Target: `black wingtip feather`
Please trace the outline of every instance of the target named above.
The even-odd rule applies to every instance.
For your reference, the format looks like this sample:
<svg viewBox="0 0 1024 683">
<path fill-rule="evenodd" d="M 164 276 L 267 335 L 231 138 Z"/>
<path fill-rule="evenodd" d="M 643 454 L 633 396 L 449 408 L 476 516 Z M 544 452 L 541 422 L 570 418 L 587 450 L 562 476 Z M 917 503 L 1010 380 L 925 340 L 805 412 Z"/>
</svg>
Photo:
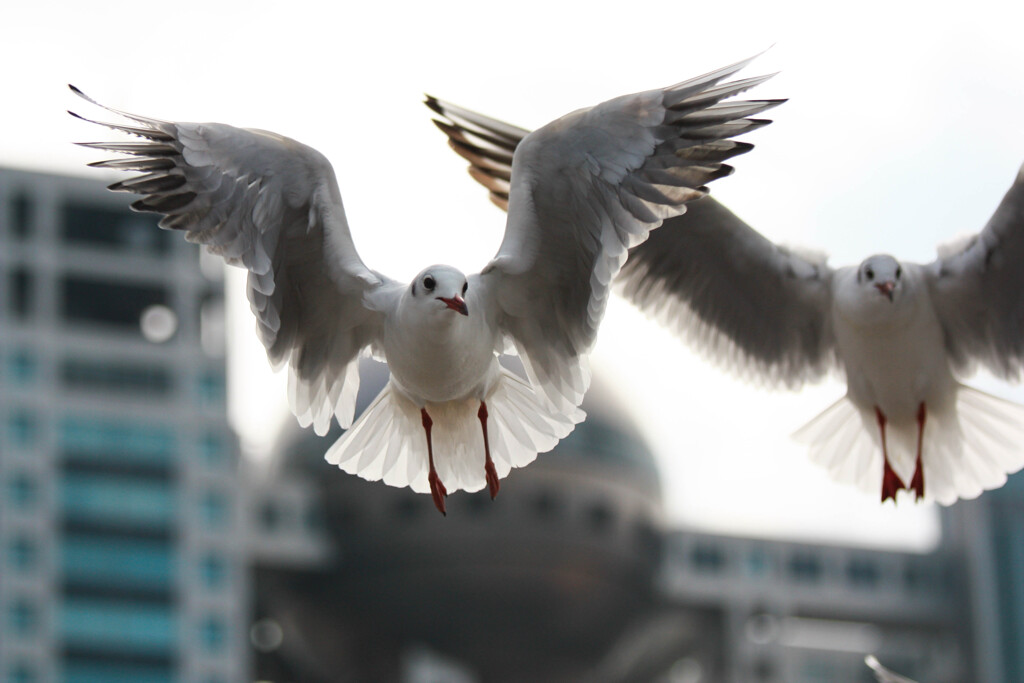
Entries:
<svg viewBox="0 0 1024 683">
<path fill-rule="evenodd" d="M 145 197 L 132 203 L 130 206 L 133 210 L 141 212 L 169 213 L 174 212 L 190 204 L 198 195 L 194 192 L 186 192 L 186 193 L 167 195 L 156 195 Z"/>
<path fill-rule="evenodd" d="M 445 116 L 443 107 L 440 104 L 439 99 L 429 94 L 425 94 L 424 104 L 430 109 L 441 116 Z"/>
</svg>

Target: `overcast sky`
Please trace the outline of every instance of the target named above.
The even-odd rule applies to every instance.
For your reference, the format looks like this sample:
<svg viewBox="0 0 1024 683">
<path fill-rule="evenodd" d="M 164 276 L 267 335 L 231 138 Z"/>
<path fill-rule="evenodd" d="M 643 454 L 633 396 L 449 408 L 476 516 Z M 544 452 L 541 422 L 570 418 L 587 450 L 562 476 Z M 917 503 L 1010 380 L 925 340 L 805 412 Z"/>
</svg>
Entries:
<svg viewBox="0 0 1024 683">
<path fill-rule="evenodd" d="M 218 121 L 273 130 L 321 149 L 335 165 L 357 246 L 368 266 L 405 280 L 432 262 L 448 262 L 470 273 L 481 268 L 500 242 L 504 219 L 467 175 L 420 103 L 424 91 L 532 129 L 568 111 L 629 92 L 663 86 L 773 47 L 742 75 L 782 71 L 755 94 L 791 100 L 769 114 L 776 123 L 747 137 L 758 149 L 736 160 L 737 173 L 713 184 L 712 193 L 771 239 L 825 250 L 839 266 L 885 250 L 908 260 L 931 261 L 937 244 L 982 227 L 1024 159 L 1024 45 L 1020 4 L 986 0 L 963 4 L 866 2 L 632 2 L 565 10 L 550 1 L 510 3 L 390 3 L 222 2 L 9 3 L 0 12 L 1 164 L 84 175 L 95 154 L 68 144 L 102 134 L 66 116 L 68 108 L 95 115 L 65 89 L 69 81 L 111 106 L 165 119 Z M 595 369 L 612 379 L 660 458 L 669 513 L 675 523 L 715 530 L 924 549 L 936 540 L 935 511 L 903 501 L 898 509 L 826 480 L 788 435 L 844 393 L 835 381 L 792 394 L 754 389 L 705 365 L 678 342 L 617 300 L 609 308 L 594 355 Z M 263 380 L 265 364 L 243 317 L 231 373 L 233 395 L 259 398 L 234 404 L 233 414 L 249 445 L 268 442 L 267 426 L 283 411 L 283 390 Z M 1021 401 L 1022 391 L 983 377 L 970 383 Z M 232 279 L 235 309 L 246 310 L 236 277 Z"/>
</svg>

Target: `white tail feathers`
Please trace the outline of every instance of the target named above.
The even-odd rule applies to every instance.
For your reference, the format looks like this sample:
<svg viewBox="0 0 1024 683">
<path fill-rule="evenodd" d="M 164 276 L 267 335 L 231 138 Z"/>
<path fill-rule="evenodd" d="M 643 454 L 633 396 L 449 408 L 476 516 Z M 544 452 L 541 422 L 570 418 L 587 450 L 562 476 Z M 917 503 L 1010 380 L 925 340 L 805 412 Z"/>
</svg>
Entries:
<svg viewBox="0 0 1024 683">
<path fill-rule="evenodd" d="M 1008 475 L 1024 467 L 1024 406 L 991 395 L 964 385 L 957 385 L 955 398 L 944 411 L 927 410 L 922 451 L 925 497 L 944 505 L 950 505 L 960 498 L 971 499 L 990 489 L 997 488 L 1004 484 Z M 845 396 L 813 419 L 793 435 L 796 440 L 808 445 L 812 461 L 823 467 L 834 480 L 855 485 L 862 490 L 875 496 L 880 495 L 883 469 L 880 433 L 874 412 L 860 409 Z M 918 430 L 916 418 L 905 422 L 888 422 L 886 429 L 887 449 L 891 466 L 904 483 L 909 485 L 915 471 Z"/>
<path fill-rule="evenodd" d="M 345 471 L 372 481 L 383 480 L 385 484 L 398 487 L 410 486 L 416 492 L 429 493 L 426 436 L 419 407 L 400 393 L 389 382 L 351 428 L 330 447 L 324 458 Z M 522 379 L 502 367 L 500 377 L 485 400 L 489 414 L 487 422 L 490 451 L 499 478 L 504 478 L 513 467 L 522 467 L 533 461 L 538 453 L 550 450 L 584 418 L 585 414 L 578 408 L 568 415 L 556 411 Z M 436 472 L 449 493 L 459 490 L 476 491 L 485 487 L 484 442 L 478 413 L 480 402 L 474 399 L 425 406 L 432 421 L 432 442 Z"/>
</svg>

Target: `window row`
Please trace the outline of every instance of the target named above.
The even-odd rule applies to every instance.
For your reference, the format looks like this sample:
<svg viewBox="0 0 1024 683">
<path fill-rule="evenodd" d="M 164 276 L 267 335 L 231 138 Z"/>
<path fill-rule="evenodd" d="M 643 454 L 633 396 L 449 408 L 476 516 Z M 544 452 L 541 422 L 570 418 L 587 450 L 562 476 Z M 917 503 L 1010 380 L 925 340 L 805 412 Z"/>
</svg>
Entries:
<svg viewBox="0 0 1024 683">
<path fill-rule="evenodd" d="M 169 591 L 173 588 L 182 559 L 171 540 L 142 538 L 106 533 L 86 533 L 70 531 L 61 536 L 57 549 L 60 576 L 65 585 L 83 588 L 121 588 L 128 592 L 143 590 Z M 199 556 L 186 579 L 189 585 L 213 591 L 220 590 L 229 585 L 231 565 L 227 557 L 218 550 L 210 549 Z M 41 563 L 40 542 L 28 533 L 16 533 L 6 542 L 6 561 L 0 568 L 11 573 L 31 574 L 39 571 Z"/>
<path fill-rule="evenodd" d="M 134 653 L 155 655 L 172 654 L 180 649 L 180 616 L 171 605 L 74 597 L 66 597 L 58 610 L 57 625 L 58 635 L 67 647 L 98 652 Z M 227 644 L 228 628 L 226 620 L 218 614 L 207 614 L 194 625 L 195 642 L 205 651 L 212 654 L 222 652 Z"/>
<path fill-rule="evenodd" d="M 176 382 L 171 369 L 165 364 L 147 363 L 139 361 L 130 361 L 72 357 L 63 359 L 58 363 L 57 378 L 63 389 L 91 393 L 97 392 L 138 396 L 166 397 L 174 390 Z M 39 372 L 39 360 L 30 350 L 18 348 L 4 354 L 1 379 L 8 385 L 21 386 L 30 384 L 37 379 Z M 216 405 L 226 401 L 226 378 L 223 368 L 207 368 L 199 371 L 194 380 L 194 396 L 202 405 Z"/>
<path fill-rule="evenodd" d="M 65 274 L 56 279 L 56 313 L 61 324 L 88 329 L 105 330 L 142 338 L 153 343 L 163 343 L 175 337 L 179 327 L 179 315 L 172 307 L 170 290 L 162 284 L 131 282 L 87 275 Z M 24 266 L 16 266 L 6 274 L 7 295 L 4 304 L 7 315 L 16 320 L 32 321 L 40 305 L 36 273 Z M 220 355 L 223 338 L 223 309 L 219 295 L 211 290 L 203 298 L 197 322 L 204 350 L 213 355 Z"/>
<path fill-rule="evenodd" d="M 764 577 L 777 571 L 794 583 L 813 584 L 822 582 L 826 577 L 825 558 L 811 551 L 793 553 L 777 561 L 763 549 L 753 548 L 735 557 L 726 548 L 714 542 L 696 542 L 687 549 L 687 563 L 699 574 L 723 574 L 737 569 L 748 578 Z M 848 585 L 855 588 L 868 589 L 881 587 L 884 578 L 881 564 L 868 557 L 854 557 L 845 562 L 842 568 L 842 577 Z M 941 567 L 926 570 L 922 563 L 908 562 L 901 571 L 900 578 L 906 589 L 915 590 L 940 587 L 944 574 Z"/>
<path fill-rule="evenodd" d="M 58 496 L 64 517 L 79 526 L 94 526 L 106 528 L 166 531 L 175 526 L 183 493 L 173 481 L 106 472 L 66 471 L 61 479 Z M 200 523 L 211 529 L 223 528 L 229 523 L 231 511 L 230 498 L 227 492 L 218 488 L 211 488 L 196 494 L 196 500 L 187 501 L 187 509 L 198 509 Z"/>
<path fill-rule="evenodd" d="M 158 216 L 131 212 L 127 206 L 115 207 L 80 201 L 68 201 L 61 204 L 58 214 L 59 220 L 59 236 L 66 243 L 89 247 L 124 250 L 142 254 L 161 255 L 168 253 L 173 242 L 173 236 L 157 227 Z M 37 203 L 27 192 L 14 192 L 7 203 L 9 232 L 17 240 L 29 239 L 36 231 L 38 216 Z"/>
<path fill-rule="evenodd" d="M 57 427 L 57 445 L 66 461 L 86 460 L 92 463 L 126 465 L 157 465 L 169 467 L 181 456 L 182 448 L 186 447 L 172 425 L 86 416 L 69 416 L 59 420 Z M 15 406 L 8 411 L 3 425 L 7 443 L 18 449 L 30 450 L 38 445 L 43 433 L 36 413 L 28 408 Z M 202 463 L 210 467 L 221 468 L 229 464 L 232 451 L 228 431 L 212 430 L 202 433 L 194 444 Z M 28 473 L 20 473 L 5 485 L 17 507 L 29 504 L 34 500 L 32 492 L 36 486 Z"/>
</svg>

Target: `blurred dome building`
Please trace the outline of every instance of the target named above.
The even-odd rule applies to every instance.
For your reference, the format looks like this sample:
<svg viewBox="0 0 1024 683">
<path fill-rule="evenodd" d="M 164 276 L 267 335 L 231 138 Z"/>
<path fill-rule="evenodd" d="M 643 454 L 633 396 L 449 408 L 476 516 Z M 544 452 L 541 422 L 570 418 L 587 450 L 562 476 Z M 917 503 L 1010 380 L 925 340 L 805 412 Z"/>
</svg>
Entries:
<svg viewBox="0 0 1024 683">
<path fill-rule="evenodd" d="M 559 681 L 596 680 L 595 666 L 650 608 L 662 529 L 662 505 L 658 473 L 653 456 L 611 391 L 596 378 L 583 406 L 589 416 L 570 436 L 527 468 L 512 470 L 495 501 L 484 491 L 450 495 L 447 518 L 438 514 L 429 496 L 366 481 L 324 464 L 323 455 L 340 431 L 321 438 L 292 424 L 284 432 L 264 484 L 258 516 L 263 547 L 255 562 L 256 620 L 252 635 L 257 650 L 256 679 L 278 682 L 448 680 L 485 681 Z M 297 537 L 284 529 L 276 541 L 273 530 L 288 513 L 303 518 L 321 544 L 305 554 L 287 551 Z M 387 380 L 386 367 L 367 360 L 357 410 L 364 408 Z"/>
</svg>

